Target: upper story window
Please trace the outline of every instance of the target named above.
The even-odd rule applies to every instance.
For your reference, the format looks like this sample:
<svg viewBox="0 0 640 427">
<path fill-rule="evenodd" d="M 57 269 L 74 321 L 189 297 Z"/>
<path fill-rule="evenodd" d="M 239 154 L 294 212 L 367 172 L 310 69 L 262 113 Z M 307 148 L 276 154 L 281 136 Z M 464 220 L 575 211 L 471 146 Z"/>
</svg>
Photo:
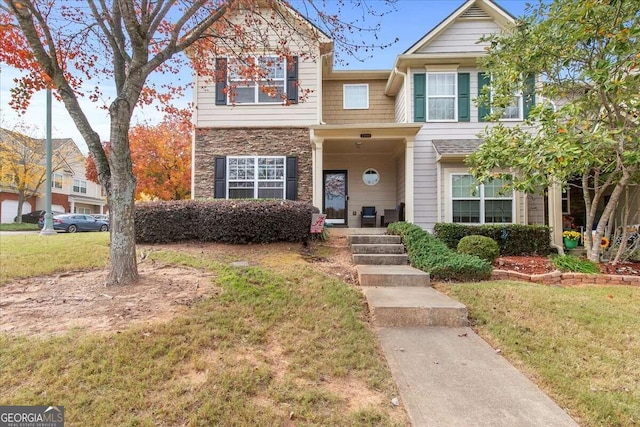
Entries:
<svg viewBox="0 0 640 427">
<path fill-rule="evenodd" d="M 522 120 L 523 116 L 523 109 L 522 94 L 518 93 L 511 98 L 511 102 L 503 108 L 496 107 L 492 107 L 492 112 L 498 112 L 502 111 L 501 118 L 503 120 Z"/>
<path fill-rule="evenodd" d="M 228 198 L 268 198 L 285 199 L 285 157 L 273 156 L 257 156 L 253 157 L 245 156 L 240 157 L 227 157 L 227 178 Z"/>
<path fill-rule="evenodd" d="M 457 73 L 427 73 L 427 89 L 426 93 L 427 113 L 427 121 L 451 121 L 456 120 L 456 87 Z"/>
<path fill-rule="evenodd" d="M 492 105 L 488 106 L 486 102 L 479 105 L 478 112 L 478 117 L 479 121 L 485 121 L 487 116 L 491 113 L 500 113 L 500 120 L 523 120 L 527 118 L 531 109 L 535 103 L 535 78 L 531 74 L 524 76 L 524 92 L 517 91 L 511 98 L 509 103 L 503 107 L 499 107 Z M 478 95 L 483 95 L 483 88 L 491 84 L 490 74 L 482 72 L 478 74 Z M 492 103 L 490 98 L 489 103 Z"/>
<path fill-rule="evenodd" d="M 73 192 L 76 193 L 86 194 L 87 192 L 87 180 L 75 179 L 73 181 Z"/>
<path fill-rule="evenodd" d="M 244 62 L 240 62 L 237 60 L 230 60 L 228 71 L 228 82 L 230 86 L 230 103 L 245 104 L 282 103 L 286 88 L 286 65 L 284 59 L 277 57 L 266 56 L 268 57 L 255 57 L 243 58 Z"/>
<path fill-rule="evenodd" d="M 292 104 L 298 104 L 298 56 L 292 56 L 285 59 L 275 56 L 263 56 L 243 58 L 244 63 L 239 63 L 237 59 L 222 57 L 216 58 L 214 75 L 215 83 L 215 106 L 239 105 L 273 104 L 277 103 Z"/>
<path fill-rule="evenodd" d="M 481 224 L 486 223 L 513 223 L 513 192 L 503 192 L 506 180 L 498 178 L 488 183 L 480 184 L 470 174 L 451 174 L 451 202 L 452 222 L 459 223 Z"/>
<path fill-rule="evenodd" d="M 369 109 L 369 84 L 343 84 L 343 109 Z"/>
<path fill-rule="evenodd" d="M 413 80 L 414 122 L 432 122 L 450 122 L 454 121 L 463 122 L 469 122 L 471 117 L 470 72 L 430 72 L 428 73 L 414 73 Z"/>
<path fill-rule="evenodd" d="M 52 176 L 52 188 L 56 188 L 61 189 L 63 188 L 63 178 L 62 174 L 57 173 L 53 173 Z"/>
</svg>

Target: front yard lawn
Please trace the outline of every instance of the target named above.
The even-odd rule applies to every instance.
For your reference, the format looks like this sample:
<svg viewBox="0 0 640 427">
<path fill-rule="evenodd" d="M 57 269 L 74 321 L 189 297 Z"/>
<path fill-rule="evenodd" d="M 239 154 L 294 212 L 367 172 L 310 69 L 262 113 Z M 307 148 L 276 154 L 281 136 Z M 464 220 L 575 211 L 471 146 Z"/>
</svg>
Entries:
<svg viewBox="0 0 640 427">
<path fill-rule="evenodd" d="M 146 247 L 143 265 L 153 265 L 156 276 L 144 278 L 152 287 L 139 284 L 126 291 L 88 282 L 87 268 L 104 268 L 108 255 L 108 233 L 40 237 L 32 234 L 0 239 L 4 287 L 0 286 L 0 327 L 13 326 L 0 336 L 0 405 L 64 405 L 66 426 L 112 425 L 117 426 L 274 426 L 278 425 L 351 426 L 408 426 L 404 409 L 390 404 L 397 391 L 373 331 L 368 328 L 363 296 L 354 286 L 316 269 L 301 255 L 302 245 L 205 245 L 201 243 Z M 34 314 L 46 303 L 65 313 L 48 319 L 60 325 L 58 333 L 29 329 L 27 333 L 11 313 L 31 306 Z M 156 304 L 149 304 L 142 313 L 155 312 L 154 321 L 142 321 L 131 314 L 137 301 L 149 298 L 149 293 L 158 294 L 156 301 L 169 299 L 165 312 L 159 312 Z M 180 287 L 177 280 L 166 279 L 167 270 L 186 267 L 209 275 L 189 277 L 179 299 L 164 291 Z M 94 308 L 97 324 L 110 326 L 99 330 L 78 326 L 79 304 L 83 309 Z M 26 298 L 26 290 L 50 292 L 41 299 Z M 114 319 L 132 319 L 113 327 Z M 120 307 L 103 314 L 106 305 Z M 231 261 L 251 260 L 231 267 Z M 44 274 L 55 274 L 47 278 L 35 277 Z"/>
<path fill-rule="evenodd" d="M 549 286 L 504 281 L 473 284 L 438 285 L 439 289 L 467 305 L 479 334 L 516 366 L 540 385 L 543 389 L 584 426 L 634 426 L 640 424 L 640 287 L 602 286 L 569 287 Z"/>
</svg>

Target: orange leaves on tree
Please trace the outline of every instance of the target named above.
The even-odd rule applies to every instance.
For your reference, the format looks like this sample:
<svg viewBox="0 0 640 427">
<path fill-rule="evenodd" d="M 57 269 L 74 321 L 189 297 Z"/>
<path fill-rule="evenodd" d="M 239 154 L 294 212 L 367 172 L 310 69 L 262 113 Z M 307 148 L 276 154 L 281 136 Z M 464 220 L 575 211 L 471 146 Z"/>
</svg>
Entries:
<svg viewBox="0 0 640 427">
<path fill-rule="evenodd" d="M 161 124 L 144 124 L 133 126 L 129 133 L 129 142 L 136 184 L 135 196 L 136 200 L 146 199 L 173 200 L 184 199 L 190 197 L 191 175 L 191 112 L 187 110 L 171 109 Z M 88 156 L 85 164 L 86 178 L 94 182 L 100 182 L 93 157 Z M 109 143 L 102 144 L 108 157 L 110 150 Z"/>
<path fill-rule="evenodd" d="M 190 197 L 191 175 L 191 113 L 186 110 L 178 110 L 167 116 L 162 122 L 156 125 L 143 124 L 132 127 L 129 133 L 130 146 L 133 165 L 133 172 L 137 179 L 135 196 L 137 200 L 144 194 L 162 200 L 169 200 L 184 199 Z"/>
</svg>

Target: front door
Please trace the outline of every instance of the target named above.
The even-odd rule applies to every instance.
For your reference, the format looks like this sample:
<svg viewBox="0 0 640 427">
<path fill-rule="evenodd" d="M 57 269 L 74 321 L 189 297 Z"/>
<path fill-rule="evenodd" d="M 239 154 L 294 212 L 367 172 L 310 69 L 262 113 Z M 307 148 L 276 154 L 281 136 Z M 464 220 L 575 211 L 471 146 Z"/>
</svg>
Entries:
<svg viewBox="0 0 640 427">
<path fill-rule="evenodd" d="M 326 222 L 338 225 L 346 225 L 348 212 L 347 205 L 348 200 L 347 185 L 347 170 L 326 170 L 323 175 L 323 190 L 324 194 L 323 201 L 323 211 L 326 215 Z"/>
</svg>

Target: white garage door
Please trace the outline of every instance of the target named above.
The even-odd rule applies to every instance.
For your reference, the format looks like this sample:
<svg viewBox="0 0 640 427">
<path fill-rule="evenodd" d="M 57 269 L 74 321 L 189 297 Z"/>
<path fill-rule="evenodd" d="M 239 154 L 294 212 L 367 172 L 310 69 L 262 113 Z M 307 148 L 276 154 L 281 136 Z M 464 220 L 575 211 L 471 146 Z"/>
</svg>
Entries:
<svg viewBox="0 0 640 427">
<path fill-rule="evenodd" d="M 18 202 L 14 200 L 3 200 L 1 207 L 1 214 L 0 223 L 13 223 L 17 213 Z M 31 206 L 29 202 L 24 202 L 23 205 L 22 213 L 28 213 L 32 211 Z"/>
</svg>

